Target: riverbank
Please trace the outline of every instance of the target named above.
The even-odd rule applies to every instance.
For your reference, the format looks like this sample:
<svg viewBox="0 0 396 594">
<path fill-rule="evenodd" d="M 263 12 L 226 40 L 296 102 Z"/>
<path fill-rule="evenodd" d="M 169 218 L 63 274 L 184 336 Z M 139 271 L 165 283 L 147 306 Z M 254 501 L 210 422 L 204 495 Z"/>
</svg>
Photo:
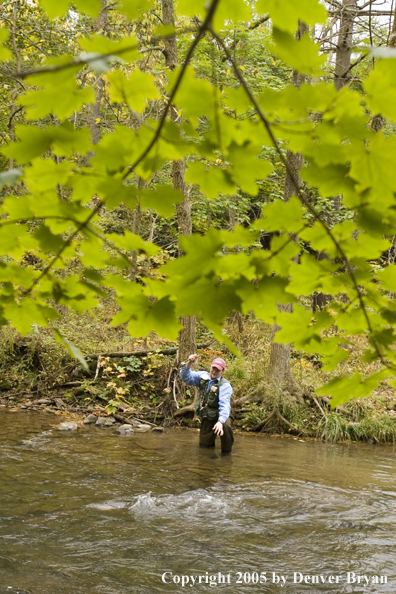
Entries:
<svg viewBox="0 0 396 594">
<path fill-rule="evenodd" d="M 75 416 L 80 421 L 90 414 L 113 417 L 117 423 L 130 423 L 132 419 L 163 427 L 176 426 L 198 427 L 199 423 L 193 416 L 194 389 L 185 388 L 178 378 L 179 368 L 176 357 L 177 345 L 151 336 L 144 340 L 132 340 L 121 327 L 116 331 L 103 326 L 101 342 L 98 324 L 87 325 L 84 320 L 71 320 L 69 334 L 79 337 L 79 346 L 88 364 L 87 369 L 69 355 L 46 329 L 23 338 L 11 333 L 10 329 L 3 329 L 3 349 L 1 353 L 0 406 L 13 410 L 43 411 L 49 414 Z M 364 341 L 356 342 L 347 364 L 331 372 L 324 370 L 320 359 L 299 351 L 292 351 L 290 368 L 298 389 L 291 393 L 267 382 L 267 373 L 271 344 L 271 328 L 260 321 L 246 318 L 242 332 L 231 320 L 227 328 L 228 333 L 242 354 L 238 359 L 202 328 L 199 334 L 199 368 L 208 369 L 213 358 L 221 355 L 227 362 L 226 376 L 233 385 L 232 413 L 235 427 L 243 431 L 316 438 L 334 442 L 349 440 L 373 443 L 396 442 L 396 400 L 393 388 L 384 381 L 370 398 L 352 400 L 333 411 L 330 407 L 330 398 L 317 397 L 313 391 L 338 373 L 371 373 L 374 365 L 363 363 Z"/>
<path fill-rule="evenodd" d="M 327 403 L 320 404 L 318 399 L 313 395 L 306 395 L 301 403 L 289 395 L 284 394 L 282 401 L 278 399 L 272 402 L 273 410 L 269 411 L 268 400 L 266 407 L 255 402 L 238 399 L 233 405 L 234 426 L 237 432 L 248 433 L 264 433 L 268 435 L 329 441 L 334 443 L 346 441 L 372 443 L 395 443 L 396 414 L 394 410 L 387 410 L 382 407 L 375 409 L 376 402 L 365 402 L 373 407 L 371 415 L 360 403 L 353 402 L 353 408 L 341 407 L 341 411 L 330 411 Z M 199 428 L 199 422 L 191 413 L 181 416 L 176 416 L 180 409 L 175 408 L 173 414 L 164 415 L 158 411 L 158 407 L 142 402 L 140 406 L 132 406 L 123 400 L 115 401 L 117 406 L 105 404 L 102 396 L 101 403 L 91 396 L 84 401 L 69 396 L 66 400 L 64 393 L 48 394 L 44 397 L 35 397 L 31 394 L 17 396 L 3 393 L 0 399 L 0 408 L 15 412 L 31 412 L 44 413 L 58 417 L 59 423 L 70 421 L 82 425 L 87 418 L 91 418 L 90 423 L 99 422 L 106 418 L 112 421 L 108 426 L 115 428 L 124 425 L 135 426 L 140 423 L 148 428 L 179 427 Z M 359 410 L 358 405 L 364 414 L 360 421 L 351 420 L 351 416 Z M 320 414 L 315 410 L 320 408 Z"/>
</svg>

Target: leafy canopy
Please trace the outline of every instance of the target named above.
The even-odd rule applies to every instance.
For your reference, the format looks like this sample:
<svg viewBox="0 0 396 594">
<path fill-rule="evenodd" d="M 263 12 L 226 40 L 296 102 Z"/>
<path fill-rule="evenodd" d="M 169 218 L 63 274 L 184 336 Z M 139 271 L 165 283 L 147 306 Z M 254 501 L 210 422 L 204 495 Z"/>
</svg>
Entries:
<svg viewBox="0 0 396 594">
<path fill-rule="evenodd" d="M 56 325 L 58 303 L 80 312 L 98 307 L 98 297 L 112 291 L 120 308 L 112 324 L 127 323 L 131 333 L 137 336 L 153 331 L 174 341 L 180 328 L 178 316 L 198 315 L 220 340 L 227 341 L 221 326 L 231 310 L 254 311 L 259 318 L 282 327 L 276 339 L 322 356 L 331 370 L 348 355 L 338 346 L 356 333 L 369 337 L 366 360 L 377 360 L 383 368 L 371 376 L 337 377 L 317 392 L 332 395 L 334 406 L 354 396 L 368 396 L 380 381 L 395 375 L 396 358 L 395 341 L 396 307 L 392 294 L 396 279 L 395 264 L 380 269 L 374 262 L 390 247 L 396 221 L 395 135 L 370 132 L 369 119 L 379 112 L 394 123 L 396 119 L 396 58 L 380 58 L 359 92 L 347 87 L 338 93 L 325 79 L 324 58 L 308 33 L 297 40 L 294 35 L 300 21 L 312 26 L 326 21 L 326 11 L 318 0 L 259 0 L 251 4 L 237 0 L 178 1 L 176 10 L 187 33 L 177 33 L 183 39 L 185 62 L 166 78 L 160 67 L 144 70 L 142 55 L 165 50 L 164 38 L 174 30 L 166 30 L 155 37 L 131 34 L 153 5 L 149 0 L 121 0 L 118 7 L 120 18 L 133 21 L 129 33 L 114 38 L 101 32 L 80 38 L 77 52 L 46 58 L 35 68 L 14 75 L 25 82 L 17 100 L 26 121 L 15 127 L 15 139 L 2 148 L 3 160 L 12 159 L 13 167 L 0 173 L 0 185 L 4 194 L 0 222 L 0 324 L 11 324 L 22 334 L 29 333 L 33 324 Z M 134 253 L 146 258 L 158 257 L 158 247 L 130 232 L 104 233 L 101 220 L 102 209 L 143 207 L 163 217 L 171 217 L 184 196 L 161 178 L 172 160 L 186 159 L 186 182 L 192 190 L 211 201 L 231 199 L 238 194 L 255 197 L 284 162 L 286 149 L 303 154 L 305 165 L 300 174 L 311 192 L 322 198 L 338 196 L 349 217 L 332 227 L 308 195 L 295 187 L 295 196 L 287 202 L 269 197 L 260 217 L 250 228 L 236 227 L 232 232 L 211 228 L 207 233 L 182 237 L 180 243 L 184 255 L 165 264 L 156 276 L 135 284 L 129 277 Z M 264 41 L 273 60 L 312 78 L 297 89 L 290 84 L 253 92 L 246 79 L 255 75 L 233 59 L 231 33 L 238 24 L 254 31 L 254 21 L 267 15 L 272 28 Z M 39 0 L 49 19 L 70 18 L 71 29 L 76 19 L 97 18 L 102 7 L 100 0 L 74 1 L 72 14 L 69 0 Z M 92 119 L 98 99 L 98 88 L 115 114 L 128 113 L 128 123 L 103 131 L 95 145 L 91 140 L 92 129 L 101 122 L 100 116 Z M 224 78 L 206 80 L 194 65 L 194 51 L 208 39 L 213 61 L 223 65 Z M 314 315 L 303 306 L 300 298 L 318 291 L 333 297 L 327 311 Z M 0 58 L 12 62 L 12 46 L 6 29 L 0 30 Z M 258 242 L 261 233 L 271 233 L 269 249 L 263 250 Z M 79 351 L 58 332 L 57 336 L 74 355 L 81 358 Z M 281 312 L 277 305 L 295 302 L 294 313 Z M 73 260 L 77 272 L 69 277 L 61 272 Z M 202 24 L 192 40 L 189 28 L 197 27 L 197 16 Z M 28 254 L 33 255 L 34 264 L 25 265 Z"/>
</svg>

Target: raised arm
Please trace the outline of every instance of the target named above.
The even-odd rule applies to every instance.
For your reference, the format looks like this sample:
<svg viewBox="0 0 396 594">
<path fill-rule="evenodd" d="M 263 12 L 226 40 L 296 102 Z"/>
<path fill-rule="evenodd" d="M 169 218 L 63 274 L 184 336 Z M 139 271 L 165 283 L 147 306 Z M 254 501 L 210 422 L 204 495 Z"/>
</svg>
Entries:
<svg viewBox="0 0 396 594">
<path fill-rule="evenodd" d="M 189 357 L 185 366 L 180 369 L 180 377 L 186 384 L 194 386 L 198 386 L 203 372 L 195 372 L 191 370 L 192 364 L 197 360 L 198 356 L 197 354 L 193 354 L 189 356 Z"/>
</svg>

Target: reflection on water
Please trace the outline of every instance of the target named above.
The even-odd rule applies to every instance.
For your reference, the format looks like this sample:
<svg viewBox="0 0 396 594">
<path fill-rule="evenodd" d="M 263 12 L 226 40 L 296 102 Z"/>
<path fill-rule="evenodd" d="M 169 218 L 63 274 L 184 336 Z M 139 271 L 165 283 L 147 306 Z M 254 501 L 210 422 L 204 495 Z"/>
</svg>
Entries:
<svg viewBox="0 0 396 594">
<path fill-rule="evenodd" d="M 51 426 L 59 420 L 35 413 L 15 414 L 0 411 L 0 593 L 53 594 L 115 594 L 199 591 L 219 591 L 223 593 L 283 592 L 392 593 L 396 590 L 395 550 L 396 540 L 395 482 L 396 466 L 394 447 L 321 444 L 316 442 L 237 435 L 233 456 L 221 458 L 219 450 L 198 449 L 196 431 L 170 430 L 163 434 L 137 434 L 131 437 L 114 436 L 111 429 L 84 428 L 72 433 L 59 432 Z M 387 584 L 371 584 L 373 576 L 387 576 Z M 357 584 L 357 575 L 367 576 L 371 585 Z M 355 583 L 347 584 L 347 572 L 355 572 Z M 327 581 L 330 575 L 340 576 L 338 584 Z M 190 576 L 202 581 L 191 586 Z M 182 586 L 182 575 L 190 582 Z"/>
</svg>

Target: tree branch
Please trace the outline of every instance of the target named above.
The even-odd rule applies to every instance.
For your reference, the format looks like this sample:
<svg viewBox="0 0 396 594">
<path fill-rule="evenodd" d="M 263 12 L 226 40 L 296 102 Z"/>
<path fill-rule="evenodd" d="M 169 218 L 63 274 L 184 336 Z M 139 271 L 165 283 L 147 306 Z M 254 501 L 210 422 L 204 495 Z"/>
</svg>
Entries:
<svg viewBox="0 0 396 594">
<path fill-rule="evenodd" d="M 234 60 L 222 38 L 210 27 L 210 32 L 221 46 L 233 68 L 235 74 L 256 110 L 258 115 L 266 129 L 273 144 L 294 186 L 297 195 L 301 202 L 308 210 L 315 220 L 319 222 L 339 253 L 343 261 L 348 262 L 349 258 L 334 236 L 322 217 L 305 198 L 299 186 L 298 180 L 289 166 L 277 140 L 272 130 L 270 122 L 266 117 L 244 78 L 242 73 Z M 360 289 L 353 271 L 349 269 L 348 273 L 358 297 L 359 303 L 366 321 L 369 332 L 373 334 L 372 324 L 368 315 L 362 292 Z M 382 364 L 388 368 L 395 368 L 387 362 L 381 352 L 378 342 L 374 339 L 372 344 L 378 357 Z"/>
<path fill-rule="evenodd" d="M 101 58 L 110 58 L 114 56 L 121 56 L 126 53 L 135 50 L 139 50 L 139 44 L 135 43 L 113 52 L 102 53 L 84 57 L 84 54 L 78 56 L 69 62 L 62 64 L 47 66 L 40 68 L 34 68 L 20 72 L 19 71 L 12 73 L 13 77 L 22 80 L 35 75 L 58 72 L 77 66 L 88 65 L 92 62 L 94 62 Z M 156 43 L 169 37 L 173 36 L 176 32 L 170 32 L 152 39 L 152 43 Z M 182 33 L 195 32 L 196 28 L 187 27 L 179 32 Z M 7 74 L 4 70 L 0 68 L 0 74 Z M 141 52 L 148 51 L 147 47 L 146 49 Z"/>
<path fill-rule="evenodd" d="M 133 165 L 129 167 L 123 178 L 124 180 L 147 155 L 158 141 L 172 102 L 181 83 L 187 67 L 198 44 L 207 30 L 210 30 L 212 20 L 220 0 L 213 0 L 208 10 L 207 15 L 187 53 L 180 72 L 170 94 L 168 101 L 156 132 L 147 147 Z M 30 294 L 34 288 L 48 273 L 66 249 L 83 229 L 88 227 L 89 223 L 105 203 L 105 201 L 99 201 L 85 221 L 81 223 L 65 242 L 54 257 L 37 278 L 33 280 L 29 288 L 22 294 L 25 296 Z M 61 65 L 62 70 L 66 65 Z M 174 32 L 167 35 L 174 35 Z M 129 50 L 123 49 L 123 51 L 130 51 Z"/>
</svg>

